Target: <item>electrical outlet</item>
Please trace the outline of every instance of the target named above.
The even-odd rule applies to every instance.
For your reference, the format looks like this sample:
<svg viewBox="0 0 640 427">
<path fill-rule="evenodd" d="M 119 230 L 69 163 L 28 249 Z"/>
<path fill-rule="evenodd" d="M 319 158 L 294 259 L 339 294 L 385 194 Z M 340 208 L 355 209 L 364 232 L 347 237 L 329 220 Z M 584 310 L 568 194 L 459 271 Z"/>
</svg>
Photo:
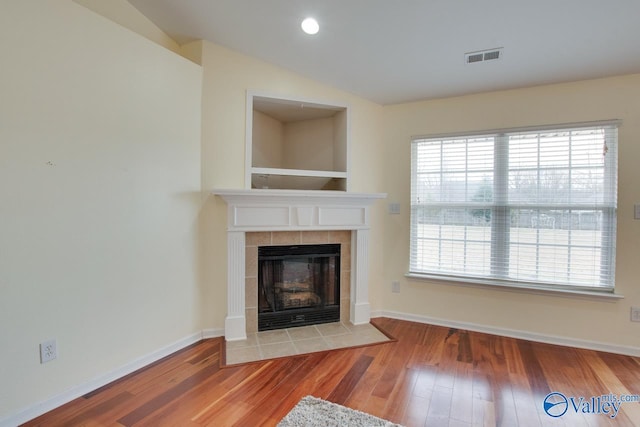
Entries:
<svg viewBox="0 0 640 427">
<path fill-rule="evenodd" d="M 631 321 L 634 322 L 640 322 L 640 307 L 631 307 Z"/>
<path fill-rule="evenodd" d="M 395 293 L 400 293 L 400 282 L 398 281 L 393 281 L 392 284 L 392 292 Z"/>
<path fill-rule="evenodd" d="M 41 343 L 40 346 L 40 354 L 41 364 L 51 361 L 57 358 L 57 347 L 56 340 L 52 339 Z"/>
</svg>

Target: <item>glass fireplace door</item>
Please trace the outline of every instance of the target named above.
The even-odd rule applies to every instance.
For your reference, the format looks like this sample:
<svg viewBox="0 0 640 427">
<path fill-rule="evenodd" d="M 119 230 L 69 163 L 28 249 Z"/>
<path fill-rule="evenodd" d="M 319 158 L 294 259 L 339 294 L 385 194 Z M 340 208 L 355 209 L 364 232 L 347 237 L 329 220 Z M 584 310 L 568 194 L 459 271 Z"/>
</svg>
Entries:
<svg viewBox="0 0 640 427">
<path fill-rule="evenodd" d="M 339 321 L 340 307 L 340 245 L 277 246 L 260 247 L 258 257 L 258 293 L 259 297 L 258 330 L 265 330 Z"/>
</svg>

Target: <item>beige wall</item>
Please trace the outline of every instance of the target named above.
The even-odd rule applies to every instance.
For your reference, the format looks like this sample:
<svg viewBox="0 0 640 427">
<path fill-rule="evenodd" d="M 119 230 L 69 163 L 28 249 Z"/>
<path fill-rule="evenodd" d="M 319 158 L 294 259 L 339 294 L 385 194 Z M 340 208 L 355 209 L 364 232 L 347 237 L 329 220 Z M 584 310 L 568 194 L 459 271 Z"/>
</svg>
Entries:
<svg viewBox="0 0 640 427">
<path fill-rule="evenodd" d="M 284 139 L 283 164 L 285 168 L 315 170 L 334 170 L 334 150 L 333 141 L 334 137 L 333 118 L 322 118 L 320 119 L 306 120 L 287 123 L 284 128 Z"/>
<path fill-rule="evenodd" d="M 284 138 L 284 125 L 279 121 L 261 112 L 253 110 L 252 159 L 252 166 L 256 167 L 275 168 L 283 168 Z"/>
<path fill-rule="evenodd" d="M 640 169 L 637 164 L 640 158 L 640 75 L 621 77 L 482 94 L 385 107 L 384 143 L 383 154 L 388 161 L 381 172 L 385 178 L 384 191 L 389 192 L 389 199 L 401 202 L 403 207 L 401 216 L 386 216 L 384 222 L 384 283 L 380 309 L 485 326 L 615 345 L 640 350 L 640 324 L 630 322 L 629 307 L 640 305 L 640 264 L 637 260 L 640 247 L 640 221 L 633 220 L 633 204 L 640 201 Z M 410 137 L 414 135 L 448 133 L 525 126 L 591 121 L 622 118 L 623 123 L 619 130 L 619 192 L 616 279 L 616 291 L 626 297 L 621 301 L 609 301 L 550 295 L 543 295 L 407 279 L 403 276 L 408 270 L 409 248 L 410 161 Z M 399 279 L 403 291 L 394 295 L 386 284 Z"/>
<path fill-rule="evenodd" d="M 329 104 L 350 105 L 352 113 L 351 130 L 351 165 L 352 177 L 350 191 L 375 192 L 381 191 L 382 183 L 378 172 L 384 163 L 379 148 L 381 136 L 382 107 L 344 92 L 339 91 L 274 66 L 240 54 L 208 42 L 202 42 L 203 88 L 203 116 L 202 139 L 203 191 L 223 188 L 244 189 L 246 92 L 250 90 L 283 98 L 288 97 L 310 99 Z M 202 213 L 205 225 L 204 277 L 207 284 L 205 303 L 208 309 L 207 327 L 222 328 L 227 310 L 226 273 L 226 205 L 219 197 L 210 196 Z M 375 230 L 372 235 L 371 255 L 372 259 L 370 275 L 372 284 L 372 298 L 375 298 L 382 279 L 382 229 L 379 223 L 380 215 L 376 212 L 384 208 L 380 201 L 372 215 Z"/>
<path fill-rule="evenodd" d="M 0 420 L 92 380 L 202 330 L 198 218 L 200 203 L 200 127 L 201 67 L 101 17 L 70 0 L 2 0 L 0 8 L 0 210 Z M 39 343 L 52 338 L 57 340 L 59 359 L 42 365 L 39 360 Z"/>
<path fill-rule="evenodd" d="M 349 132 L 348 127 L 348 116 L 347 111 L 339 111 L 333 118 L 333 167 L 335 171 L 340 171 L 344 172 L 347 171 L 348 151 L 346 148 L 348 139 L 347 136 Z"/>
</svg>

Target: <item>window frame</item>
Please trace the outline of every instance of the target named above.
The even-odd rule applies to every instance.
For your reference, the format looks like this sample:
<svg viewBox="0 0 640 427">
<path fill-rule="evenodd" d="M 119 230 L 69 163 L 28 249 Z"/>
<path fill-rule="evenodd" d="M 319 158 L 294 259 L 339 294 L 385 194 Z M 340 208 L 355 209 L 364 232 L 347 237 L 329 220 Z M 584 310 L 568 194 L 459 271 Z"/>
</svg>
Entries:
<svg viewBox="0 0 640 427">
<path fill-rule="evenodd" d="M 601 262 L 606 262 L 610 280 L 610 286 L 601 286 L 566 283 L 553 284 L 542 281 L 531 281 L 510 278 L 504 274 L 504 269 L 509 270 L 509 264 L 502 267 L 503 271 L 495 272 L 495 262 L 491 260 L 491 274 L 453 274 L 413 268 L 417 249 L 416 210 L 424 207 L 425 203 L 415 203 L 414 197 L 417 168 L 416 141 L 438 140 L 480 137 L 495 137 L 494 150 L 509 150 L 508 134 L 542 132 L 585 129 L 599 127 L 613 129 L 616 143 L 609 148 L 605 162 L 614 167 L 613 178 L 616 186 L 618 173 L 617 152 L 619 144 L 618 129 L 621 124 L 620 120 L 601 121 L 489 130 L 481 131 L 411 136 L 411 150 L 410 255 L 408 277 L 426 279 L 433 279 L 473 285 L 487 285 L 511 288 L 591 295 L 621 297 L 615 293 L 615 263 L 617 211 L 617 187 L 611 188 L 610 204 L 601 206 L 603 222 L 614 220 L 613 228 L 603 223 L 599 231 L 603 237 L 601 248 Z M 467 202 L 457 203 L 435 203 L 430 206 L 446 208 L 455 206 L 470 209 L 491 209 L 493 223 L 490 227 L 492 259 L 501 259 L 498 251 L 509 250 L 509 245 L 504 243 L 509 241 L 509 226 L 503 221 L 493 221 L 495 214 L 503 208 L 506 216 L 510 210 L 519 208 L 518 204 L 511 204 L 506 201 L 508 191 L 506 187 L 501 191 L 494 191 L 494 199 L 489 206 Z M 508 155 L 499 155 L 496 151 L 493 158 L 494 162 L 506 161 L 506 165 L 494 164 L 493 180 L 501 172 L 508 175 L 499 181 L 508 186 L 509 164 Z M 569 211 L 577 207 L 572 204 L 554 204 L 553 209 Z M 526 205 L 526 207 L 541 209 L 543 205 Z M 502 244 L 493 242 L 497 239 L 502 240 Z M 569 260 L 566 265 L 568 270 L 571 265 Z M 503 227 L 496 232 L 494 227 Z M 602 194 L 609 194 L 605 188 Z M 470 170 L 465 166 L 465 172 Z"/>
</svg>

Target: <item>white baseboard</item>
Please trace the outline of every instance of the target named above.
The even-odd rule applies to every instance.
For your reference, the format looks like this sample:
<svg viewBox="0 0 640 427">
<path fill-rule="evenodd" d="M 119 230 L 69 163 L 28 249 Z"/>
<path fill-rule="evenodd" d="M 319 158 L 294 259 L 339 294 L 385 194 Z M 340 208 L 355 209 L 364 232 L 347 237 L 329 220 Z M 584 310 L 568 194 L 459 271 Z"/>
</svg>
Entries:
<svg viewBox="0 0 640 427">
<path fill-rule="evenodd" d="M 224 330 L 220 329 L 207 329 L 181 339 L 149 354 L 132 361 L 119 368 L 99 376 L 82 384 L 73 387 L 59 394 L 40 402 L 30 406 L 9 417 L 0 420 L 0 427 L 14 427 L 33 419 L 45 413 L 108 384 L 150 364 L 203 339 L 224 336 Z"/>
<path fill-rule="evenodd" d="M 384 317 L 446 327 L 466 330 L 532 341 L 565 346 L 606 352 L 631 356 L 640 357 L 640 347 L 624 346 L 606 343 L 576 339 L 572 338 L 542 334 L 519 330 L 515 330 L 484 325 L 466 322 L 461 322 L 419 315 L 383 310 L 373 311 L 370 317 Z"/>
<path fill-rule="evenodd" d="M 202 331 L 202 339 L 206 339 L 222 337 L 224 336 L 225 332 L 223 328 L 219 328 L 217 329 L 206 329 Z"/>
</svg>

